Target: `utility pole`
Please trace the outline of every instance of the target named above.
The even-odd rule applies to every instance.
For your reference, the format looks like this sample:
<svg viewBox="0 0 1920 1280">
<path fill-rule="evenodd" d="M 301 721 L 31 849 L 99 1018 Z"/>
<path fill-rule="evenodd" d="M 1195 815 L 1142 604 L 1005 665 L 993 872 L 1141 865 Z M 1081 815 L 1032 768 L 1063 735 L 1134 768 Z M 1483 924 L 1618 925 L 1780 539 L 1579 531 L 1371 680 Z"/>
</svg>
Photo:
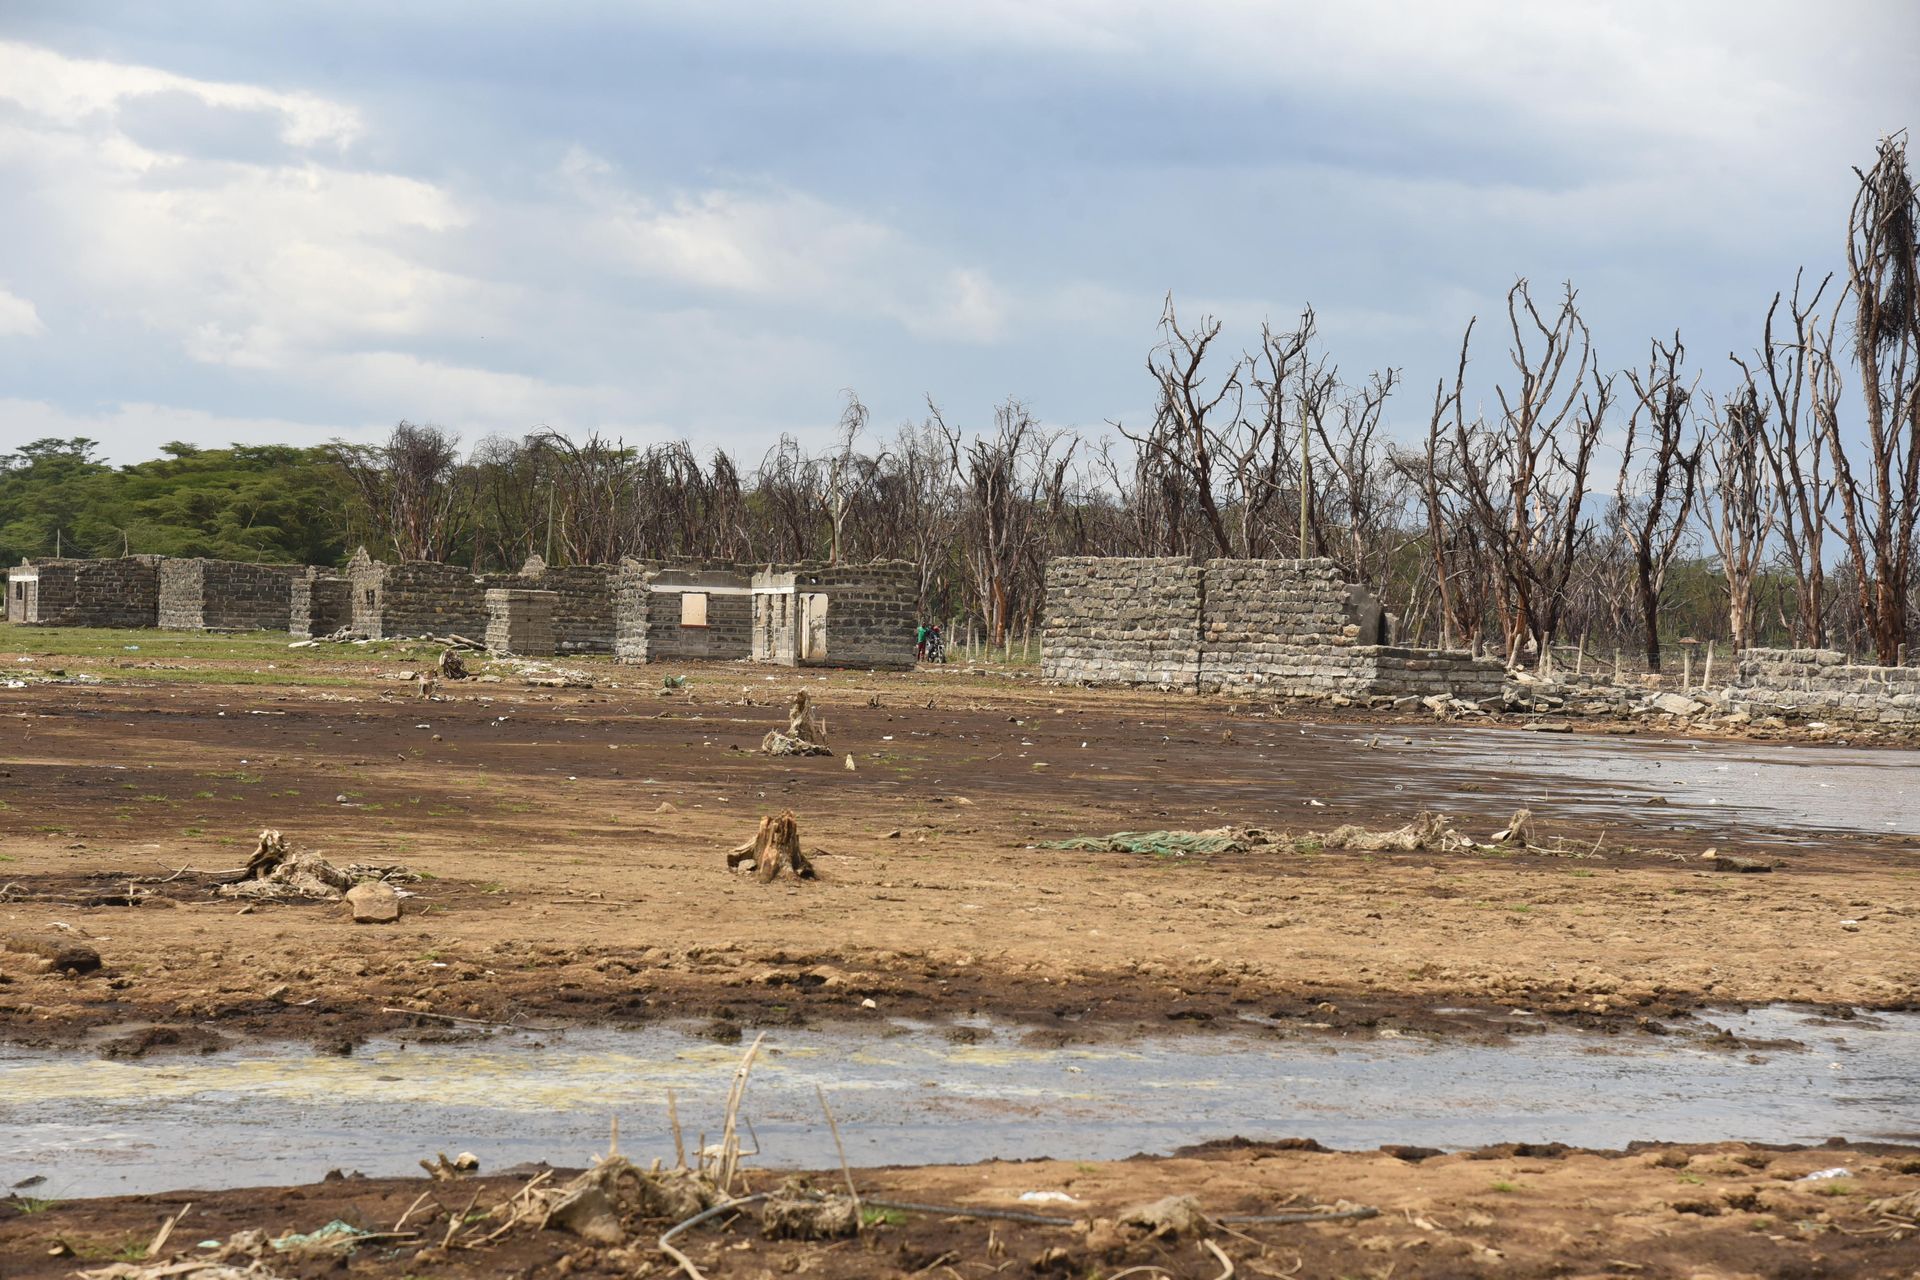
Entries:
<svg viewBox="0 0 1920 1280">
<path fill-rule="evenodd" d="M 1299 556 L 1303 561 L 1309 557 L 1310 456 L 1306 401 L 1303 395 L 1299 405 L 1300 421 L 1300 487 L 1299 504 L 1300 514 L 1299 537 Z"/>
<path fill-rule="evenodd" d="M 550 478 L 549 485 L 549 500 L 546 525 L 545 547 L 542 558 L 550 565 L 552 556 L 552 540 L 555 494 L 555 482 Z"/>
</svg>

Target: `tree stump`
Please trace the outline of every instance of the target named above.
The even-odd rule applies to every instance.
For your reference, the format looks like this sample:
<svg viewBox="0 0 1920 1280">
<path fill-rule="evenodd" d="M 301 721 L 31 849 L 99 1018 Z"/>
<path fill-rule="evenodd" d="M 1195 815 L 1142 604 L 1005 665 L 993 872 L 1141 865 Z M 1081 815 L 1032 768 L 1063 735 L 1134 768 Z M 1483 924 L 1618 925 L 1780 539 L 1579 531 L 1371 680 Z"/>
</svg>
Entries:
<svg viewBox="0 0 1920 1280">
<path fill-rule="evenodd" d="M 756 879 L 763 883 L 771 883 L 784 867 L 797 879 L 816 879 L 815 869 L 801 849 L 795 817 L 790 810 L 777 817 L 764 816 L 755 837 L 727 855 L 727 864 L 730 870 L 746 862 L 752 862 Z"/>
</svg>

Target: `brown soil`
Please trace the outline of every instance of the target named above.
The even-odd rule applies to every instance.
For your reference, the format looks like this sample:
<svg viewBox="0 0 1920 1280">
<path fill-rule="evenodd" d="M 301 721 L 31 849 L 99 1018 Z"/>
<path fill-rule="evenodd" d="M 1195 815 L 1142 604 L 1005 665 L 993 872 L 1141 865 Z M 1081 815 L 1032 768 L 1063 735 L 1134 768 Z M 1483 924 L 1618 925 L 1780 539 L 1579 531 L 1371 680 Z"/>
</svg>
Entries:
<svg viewBox="0 0 1920 1280">
<path fill-rule="evenodd" d="M 1216 1226 L 1206 1237 L 1231 1261 L 1237 1276 L 1912 1276 L 1920 1265 L 1914 1201 L 1898 1207 L 1875 1202 L 1920 1193 L 1920 1159 L 1913 1150 L 1832 1146 L 1788 1151 L 1737 1144 L 1642 1148 L 1622 1154 L 1512 1145 L 1424 1158 L 1417 1151 L 1329 1153 L 1289 1145 L 1227 1142 L 1170 1157 L 1095 1164 L 1046 1162 L 868 1170 L 857 1175 L 863 1196 L 958 1207 L 1039 1211 L 1092 1224 L 1052 1226 L 892 1212 L 858 1238 L 829 1244 L 766 1240 L 750 1215 L 691 1233 L 680 1242 L 707 1277 L 1096 1276 L 1157 1276 L 1219 1278 L 1222 1264 L 1196 1237 L 1151 1240 L 1112 1225 L 1126 1208 L 1169 1195 L 1192 1196 L 1209 1215 L 1285 1213 L 1345 1202 L 1378 1208 L 1376 1219 L 1321 1224 Z M 194 1256 L 202 1239 L 224 1240 L 238 1231 L 310 1232 L 337 1219 L 370 1231 L 389 1231 L 410 1208 L 409 1238 L 363 1245 L 349 1258 L 272 1255 L 268 1265 L 282 1276 L 453 1277 L 666 1276 L 673 1268 L 653 1247 L 667 1221 L 629 1222 L 626 1246 L 595 1246 L 560 1231 L 520 1228 L 481 1248 L 458 1247 L 494 1229 L 481 1215 L 525 1184 L 525 1174 L 454 1182 L 346 1177 L 302 1187 L 166 1194 L 53 1204 L 0 1200 L 0 1252 L 11 1280 L 72 1275 L 76 1267 L 138 1256 L 164 1220 L 191 1205 L 162 1256 Z M 1075 1203 L 1022 1204 L 1021 1193 L 1064 1191 Z M 1808 1182 L 1807 1173 L 1838 1166 L 1851 1176 Z M 749 1173 L 749 1190 L 771 1189 L 775 1176 Z M 822 1189 L 839 1185 L 835 1170 L 811 1178 Z M 454 1219 L 473 1223 L 444 1249 Z"/>
<path fill-rule="evenodd" d="M 7 694 L 9 748 L 0 783 L 0 933 L 82 940 L 104 959 L 96 973 L 45 972 L 38 956 L 0 949 L 0 1036 L 43 1045 L 112 1038 L 120 1051 L 217 1045 L 230 1035 L 297 1037 L 346 1049 L 367 1035 L 454 1017 L 494 1021 L 633 1023 L 678 1014 L 773 1025 L 836 1018 L 990 1012 L 1063 1035 L 1270 1014 L 1345 1029 L 1384 1025 L 1472 1031 L 1475 1018 L 1438 1008 L 1527 1009 L 1586 1024 L 1630 1028 L 1705 1004 L 1774 1001 L 1912 1008 L 1920 982 L 1920 877 L 1911 843 L 1839 838 L 1770 851 L 1772 875 L 1717 875 L 1693 854 L 1740 848 L 1740 830 L 1679 829 L 1664 810 L 1624 795 L 1604 825 L 1537 809 L 1536 835 L 1559 852 L 1397 854 L 1296 850 L 1179 858 L 1035 849 L 1037 841 L 1122 830 L 1250 825 L 1301 833 L 1406 822 L 1438 780 L 1459 797 L 1447 809 L 1483 841 L 1538 789 L 1520 771 L 1438 779 L 1413 760 L 1319 733 L 1319 715 L 1170 696 L 1070 690 L 957 673 L 807 676 L 723 665 L 696 670 L 689 689 L 660 697 L 649 672 L 597 664 L 602 689 L 550 691 L 468 682 L 424 703 L 382 663 L 321 656 L 314 669 L 356 683 L 323 691 L 231 685 L 40 686 Z M 266 825 L 337 862 L 403 863 L 426 874 L 399 925 L 354 925 L 338 905 L 222 900 L 202 872 L 237 868 Z M 764 885 L 726 869 L 725 853 L 790 808 L 821 879 Z M 771 759 L 755 749 L 802 680 L 815 694 L 836 754 L 827 759 Z"/>
</svg>

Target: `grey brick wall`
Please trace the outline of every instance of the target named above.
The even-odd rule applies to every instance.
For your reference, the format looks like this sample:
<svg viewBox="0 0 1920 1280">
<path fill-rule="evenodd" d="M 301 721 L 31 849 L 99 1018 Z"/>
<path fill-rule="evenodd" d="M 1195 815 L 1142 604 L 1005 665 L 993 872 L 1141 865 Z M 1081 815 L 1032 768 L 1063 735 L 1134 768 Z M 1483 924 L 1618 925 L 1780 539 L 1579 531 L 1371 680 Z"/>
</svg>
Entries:
<svg viewBox="0 0 1920 1280">
<path fill-rule="evenodd" d="M 1191 688 L 1197 685 L 1201 659 L 1201 618 L 1205 576 L 1202 568 L 1186 557 L 1147 558 L 1062 557 L 1049 562 L 1046 575 L 1046 605 L 1043 620 L 1042 675 L 1050 680 Z"/>
<path fill-rule="evenodd" d="M 21 619 L 42 625 L 126 628 L 151 628 L 157 625 L 159 600 L 159 556 L 133 556 L 109 559 L 51 559 L 28 562 L 20 568 L 31 571 L 32 590 L 21 602 L 22 612 L 32 616 Z M 9 618 L 14 605 L 9 591 Z"/>
<path fill-rule="evenodd" d="M 882 561 L 861 565 L 773 567 L 753 576 L 752 655 L 755 660 L 787 665 L 909 670 L 916 664 L 918 574 L 913 564 L 903 561 Z"/>
<path fill-rule="evenodd" d="M 643 562 L 629 559 L 621 564 L 614 583 L 614 651 L 619 661 L 635 663 L 698 660 L 741 660 L 750 656 L 752 612 L 748 588 L 751 573 L 746 567 L 729 564 Z M 688 595 L 705 596 L 705 624 L 687 625 Z"/>
<path fill-rule="evenodd" d="M 1203 563 L 1177 558 L 1062 558 L 1049 562 L 1043 636 L 1042 674 L 1051 680 L 1157 686 L 1176 689 L 1318 699 L 1447 694 L 1470 699 L 1498 696 L 1503 678 L 1501 664 L 1460 653 L 1388 646 L 1389 619 L 1369 592 L 1343 581 L 1331 560 L 1208 560 Z"/>
<path fill-rule="evenodd" d="M 310 568 L 290 583 L 289 633 L 297 638 L 325 637 L 352 625 L 352 584 L 345 578 Z"/>
<path fill-rule="evenodd" d="M 199 558 L 166 558 L 158 568 L 158 626 L 182 630 L 286 630 L 290 624 L 293 582 L 307 573 L 305 566 L 249 563 Z"/>
<path fill-rule="evenodd" d="M 493 655 L 549 656 L 556 652 L 555 612 L 557 593 L 543 590 L 495 587 L 484 592 L 489 615 L 485 643 L 487 650 Z"/>
<path fill-rule="evenodd" d="M 480 643 L 485 635 L 488 619 L 484 584 L 464 567 L 433 562 L 412 561 L 389 564 L 369 559 L 362 548 L 348 565 L 348 577 L 352 585 L 353 629 L 370 639 L 455 635 Z"/>
<path fill-rule="evenodd" d="M 1846 654 L 1830 650 L 1747 649 L 1739 656 L 1733 685 L 1727 690 L 1727 706 L 1753 714 L 1824 720 L 1865 726 L 1920 727 L 1920 668 L 1853 664 Z"/>
</svg>

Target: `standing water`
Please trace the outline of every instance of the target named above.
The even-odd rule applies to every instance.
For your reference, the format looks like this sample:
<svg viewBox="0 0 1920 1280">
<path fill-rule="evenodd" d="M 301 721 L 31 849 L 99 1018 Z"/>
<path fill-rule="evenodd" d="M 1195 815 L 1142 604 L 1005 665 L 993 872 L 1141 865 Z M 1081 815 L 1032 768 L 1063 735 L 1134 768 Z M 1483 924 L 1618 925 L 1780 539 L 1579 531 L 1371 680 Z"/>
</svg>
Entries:
<svg viewBox="0 0 1920 1280">
<path fill-rule="evenodd" d="M 1777 1008 L 1710 1019 L 1740 1037 L 1798 1046 L 1728 1051 L 1675 1038 L 1614 1038 L 1552 1031 L 1485 1046 L 1384 1038 L 1358 1044 L 1247 1033 L 1199 1035 L 1050 1050 L 1023 1047 L 1015 1033 L 985 1031 L 970 1045 L 935 1027 L 895 1025 L 888 1034 L 825 1030 L 770 1033 L 755 1066 L 746 1106 L 766 1166 L 829 1167 L 837 1160 L 813 1090 L 825 1088 L 855 1164 L 963 1162 L 992 1158 L 1110 1159 L 1233 1135 L 1257 1139 L 1298 1136 L 1349 1149 L 1396 1143 L 1452 1148 L 1518 1140 L 1616 1148 L 1630 1141 L 1920 1139 L 1920 1014 L 1866 1016 L 1843 1022 Z M 408 1174 L 436 1151 L 472 1150 L 490 1170 L 533 1159 L 578 1164 L 605 1147 L 611 1119 L 619 1116 L 623 1148 L 642 1156 L 670 1152 L 666 1091 L 675 1090 L 689 1143 L 716 1134 L 737 1048 L 658 1028 L 635 1032 L 585 1031 L 440 1045 L 380 1043 L 345 1058 L 261 1045 L 203 1057 L 128 1062 L 0 1048 L 0 1187 L 39 1174 L 35 1195 L 58 1197 L 306 1182 L 336 1167 L 380 1175 Z"/>
</svg>

